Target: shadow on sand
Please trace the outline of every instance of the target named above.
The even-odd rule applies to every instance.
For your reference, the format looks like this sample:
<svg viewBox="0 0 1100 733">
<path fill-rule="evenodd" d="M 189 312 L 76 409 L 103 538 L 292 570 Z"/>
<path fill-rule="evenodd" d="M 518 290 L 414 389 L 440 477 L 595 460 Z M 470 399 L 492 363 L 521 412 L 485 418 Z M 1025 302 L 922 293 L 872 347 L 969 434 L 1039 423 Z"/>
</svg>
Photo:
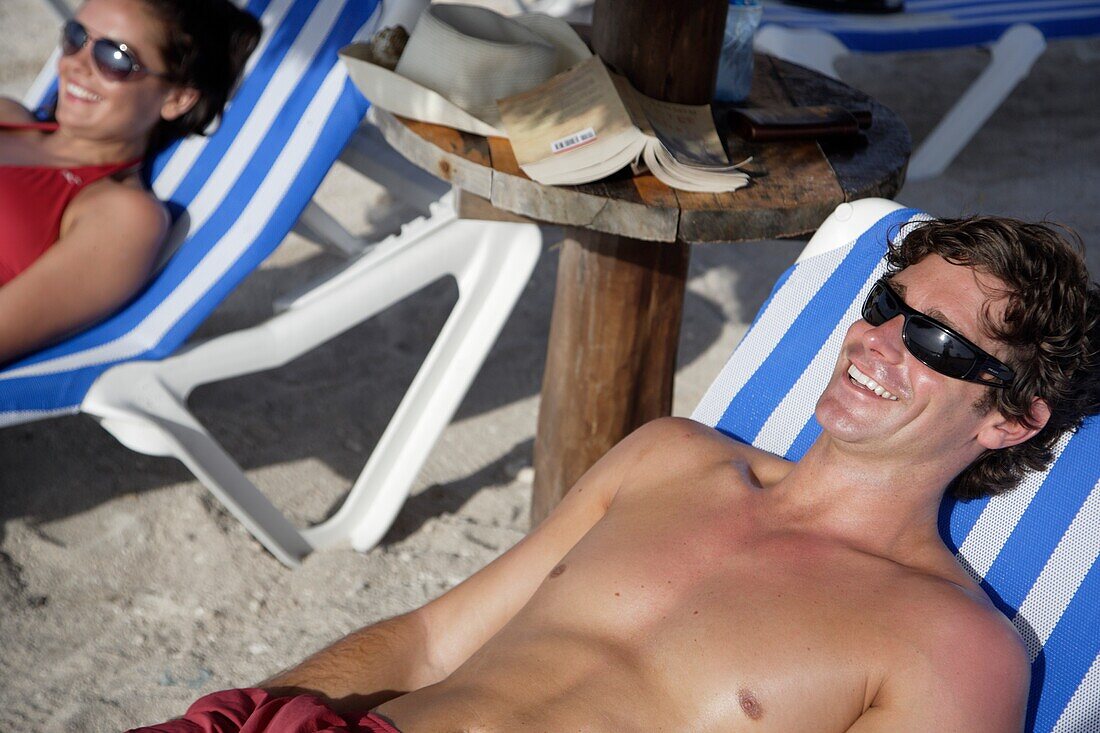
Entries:
<svg viewBox="0 0 1100 733">
<path fill-rule="evenodd" d="M 446 317 L 456 295 L 453 284 L 443 280 L 283 368 L 200 387 L 190 396 L 191 409 L 247 472 L 306 459 L 322 464 L 344 483 L 342 493 L 357 476 Z M 87 510 L 121 495 L 151 491 L 194 479 L 176 460 L 144 456 L 127 450 L 86 416 L 73 416 L 0 430 L 0 521 L 21 517 L 37 526 Z M 531 281 L 455 417 L 469 419 L 539 394 L 556 272 L 557 249 L 551 245 L 542 256 Z M 697 278 L 714 267 L 736 271 L 730 296 L 740 320 L 749 321 L 780 272 L 791 262 L 801 245 L 796 242 L 696 247 L 690 275 Z M 271 267 L 255 272 L 205 323 L 195 336 L 208 337 L 257 323 L 267 315 L 272 296 L 336 263 L 326 255 L 318 255 L 288 267 Z M 406 536 L 430 517 L 457 510 L 481 487 L 512 479 L 505 467 L 531 464 L 532 441 L 525 437 L 487 465 L 445 486 L 432 486 L 409 500 L 387 542 Z M 730 308 L 688 289 L 679 357 L 680 367 L 691 363 L 718 340 Z M 546 241 L 553 242 L 561 234 L 549 228 Z M 320 519 L 328 507 L 312 509 Z"/>
</svg>

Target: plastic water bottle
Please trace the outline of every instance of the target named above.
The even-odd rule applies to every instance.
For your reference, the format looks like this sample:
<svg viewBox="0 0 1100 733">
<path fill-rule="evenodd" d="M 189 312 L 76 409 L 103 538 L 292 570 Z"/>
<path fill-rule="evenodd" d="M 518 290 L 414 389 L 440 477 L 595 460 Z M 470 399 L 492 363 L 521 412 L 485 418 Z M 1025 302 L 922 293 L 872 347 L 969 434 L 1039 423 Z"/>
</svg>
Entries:
<svg viewBox="0 0 1100 733">
<path fill-rule="evenodd" d="M 753 36 L 760 22 L 762 10 L 759 0 L 731 0 L 728 8 L 723 45 L 721 51 L 714 97 L 718 101 L 736 102 L 743 101 L 749 94 L 753 72 Z"/>
</svg>

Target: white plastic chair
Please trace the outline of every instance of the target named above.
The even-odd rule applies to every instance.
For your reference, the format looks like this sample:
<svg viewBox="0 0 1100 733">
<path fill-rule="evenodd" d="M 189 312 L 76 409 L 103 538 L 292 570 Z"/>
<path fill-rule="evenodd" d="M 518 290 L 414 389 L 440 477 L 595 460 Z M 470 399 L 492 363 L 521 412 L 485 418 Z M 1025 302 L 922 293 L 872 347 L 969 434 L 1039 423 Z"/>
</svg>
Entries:
<svg viewBox="0 0 1100 733">
<path fill-rule="evenodd" d="M 841 13 L 789 5 L 777 0 L 764 0 L 764 13 L 755 41 L 757 50 L 800 64 L 837 78 L 836 59 L 849 54 L 931 50 L 981 46 L 990 49 L 990 62 L 914 152 L 908 170 L 908 180 L 923 180 L 940 176 L 1029 71 L 1046 47 L 1047 40 L 1089 36 L 1100 33 L 1100 4 L 1094 0 L 1045 0 L 1041 2 L 1020 2 L 1016 0 L 906 0 L 904 12 L 888 14 Z"/>
<path fill-rule="evenodd" d="M 1056 447 L 1057 458 L 1046 472 L 1028 474 L 1016 489 L 995 498 L 963 502 L 947 498 L 940 511 L 940 534 L 1025 639 L 1033 663 L 1026 729 L 1030 733 L 1095 733 L 1100 727 L 1100 562 L 1100 419 L 1092 417 L 1074 434 L 1066 436 Z M 856 319 L 867 292 L 884 270 L 885 243 L 928 215 L 879 198 L 840 205 L 815 234 L 798 260 L 779 280 L 740 344 L 691 417 L 734 438 L 795 461 L 800 458 L 821 431 L 813 415 L 815 403 L 830 378 L 847 327 Z"/>
<path fill-rule="evenodd" d="M 0 427 L 78 411 L 90 415 L 125 445 L 142 453 L 177 457 L 281 561 L 292 566 L 313 549 L 345 541 L 362 551 L 376 543 L 392 523 L 429 451 L 453 415 L 530 276 L 541 249 L 541 235 L 535 225 L 459 221 L 448 198 L 431 206 L 429 216 L 406 225 L 399 234 L 367 247 L 319 215 L 303 226 L 312 233 L 322 229 L 356 254 L 337 272 L 280 304 L 279 312 L 261 325 L 198 344 L 181 345 L 217 304 L 284 239 L 339 154 L 369 167 L 373 134 L 361 134 L 348 146 L 369 105 L 350 82 L 335 53 L 361 29 L 375 27 L 377 3 L 372 0 L 253 0 L 249 5 L 264 24 L 264 39 L 250 60 L 246 75 L 217 131 L 209 137 L 188 139 L 162 154 L 151 169 L 155 193 L 180 213 L 170 235 L 171 255 L 146 288 L 117 314 L 70 338 L 21 359 L 0 371 Z M 273 368 L 292 360 L 442 277 L 453 277 L 458 287 L 458 301 L 341 509 L 327 521 L 309 529 L 297 529 L 264 495 L 186 407 L 187 395 L 198 385 Z M 48 69 L 35 84 L 31 99 L 40 101 L 54 81 Z M 376 168 L 395 177 L 385 158 Z"/>
</svg>

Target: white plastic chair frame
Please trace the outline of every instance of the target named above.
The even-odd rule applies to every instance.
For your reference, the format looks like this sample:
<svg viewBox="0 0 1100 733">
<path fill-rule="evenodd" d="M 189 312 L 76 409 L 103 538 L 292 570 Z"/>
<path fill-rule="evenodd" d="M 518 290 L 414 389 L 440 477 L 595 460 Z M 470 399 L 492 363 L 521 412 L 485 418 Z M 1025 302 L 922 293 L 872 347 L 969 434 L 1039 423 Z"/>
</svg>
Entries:
<svg viewBox="0 0 1100 733">
<path fill-rule="evenodd" d="M 538 228 L 532 225 L 458 220 L 448 200 L 432 206 L 431 217 L 414 221 L 314 289 L 287 304 L 284 310 L 260 325 L 188 347 L 162 362 L 129 362 L 110 369 L 96 381 L 80 407 L 126 446 L 143 454 L 177 457 L 273 555 L 291 567 L 311 551 L 347 539 L 360 552 L 375 545 L 393 522 L 429 452 L 452 417 L 531 274 L 542 247 Z M 196 386 L 282 366 L 441 277 L 453 276 L 459 288 L 458 300 L 406 394 L 340 509 L 327 522 L 305 529 L 296 528 L 252 482 L 185 405 L 187 397 Z"/>
<path fill-rule="evenodd" d="M 1026 76 L 1046 47 L 1046 39 L 1037 28 L 1028 24 L 1017 24 L 1008 28 L 990 48 L 990 60 L 986 67 L 945 114 L 932 131 L 917 147 L 911 158 L 907 173 L 907 181 L 922 181 L 940 176 L 1013 90 Z M 833 78 L 839 78 L 836 68 L 837 59 L 853 53 L 831 33 L 812 28 L 788 28 L 777 25 L 766 25 L 756 33 L 754 45 L 757 50 L 816 70 Z"/>
</svg>

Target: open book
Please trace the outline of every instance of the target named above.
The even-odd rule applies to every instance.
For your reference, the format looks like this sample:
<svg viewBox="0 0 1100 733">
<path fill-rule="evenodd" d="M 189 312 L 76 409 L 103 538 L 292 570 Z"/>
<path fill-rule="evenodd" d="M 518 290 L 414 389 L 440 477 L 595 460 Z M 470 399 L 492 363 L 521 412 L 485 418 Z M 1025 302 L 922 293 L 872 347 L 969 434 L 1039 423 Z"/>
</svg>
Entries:
<svg viewBox="0 0 1100 733">
<path fill-rule="evenodd" d="M 645 165 L 660 181 L 675 189 L 713 193 L 735 190 L 746 185 L 749 177 L 737 168 L 749 160 L 731 166 L 713 123 L 709 105 L 693 106 L 657 101 L 636 91 L 625 78 L 609 71 L 597 55 L 590 59 L 532 89 L 497 101 L 502 121 L 521 169 L 532 179 L 543 184 L 578 184 L 602 179 L 627 165 Z"/>
</svg>

